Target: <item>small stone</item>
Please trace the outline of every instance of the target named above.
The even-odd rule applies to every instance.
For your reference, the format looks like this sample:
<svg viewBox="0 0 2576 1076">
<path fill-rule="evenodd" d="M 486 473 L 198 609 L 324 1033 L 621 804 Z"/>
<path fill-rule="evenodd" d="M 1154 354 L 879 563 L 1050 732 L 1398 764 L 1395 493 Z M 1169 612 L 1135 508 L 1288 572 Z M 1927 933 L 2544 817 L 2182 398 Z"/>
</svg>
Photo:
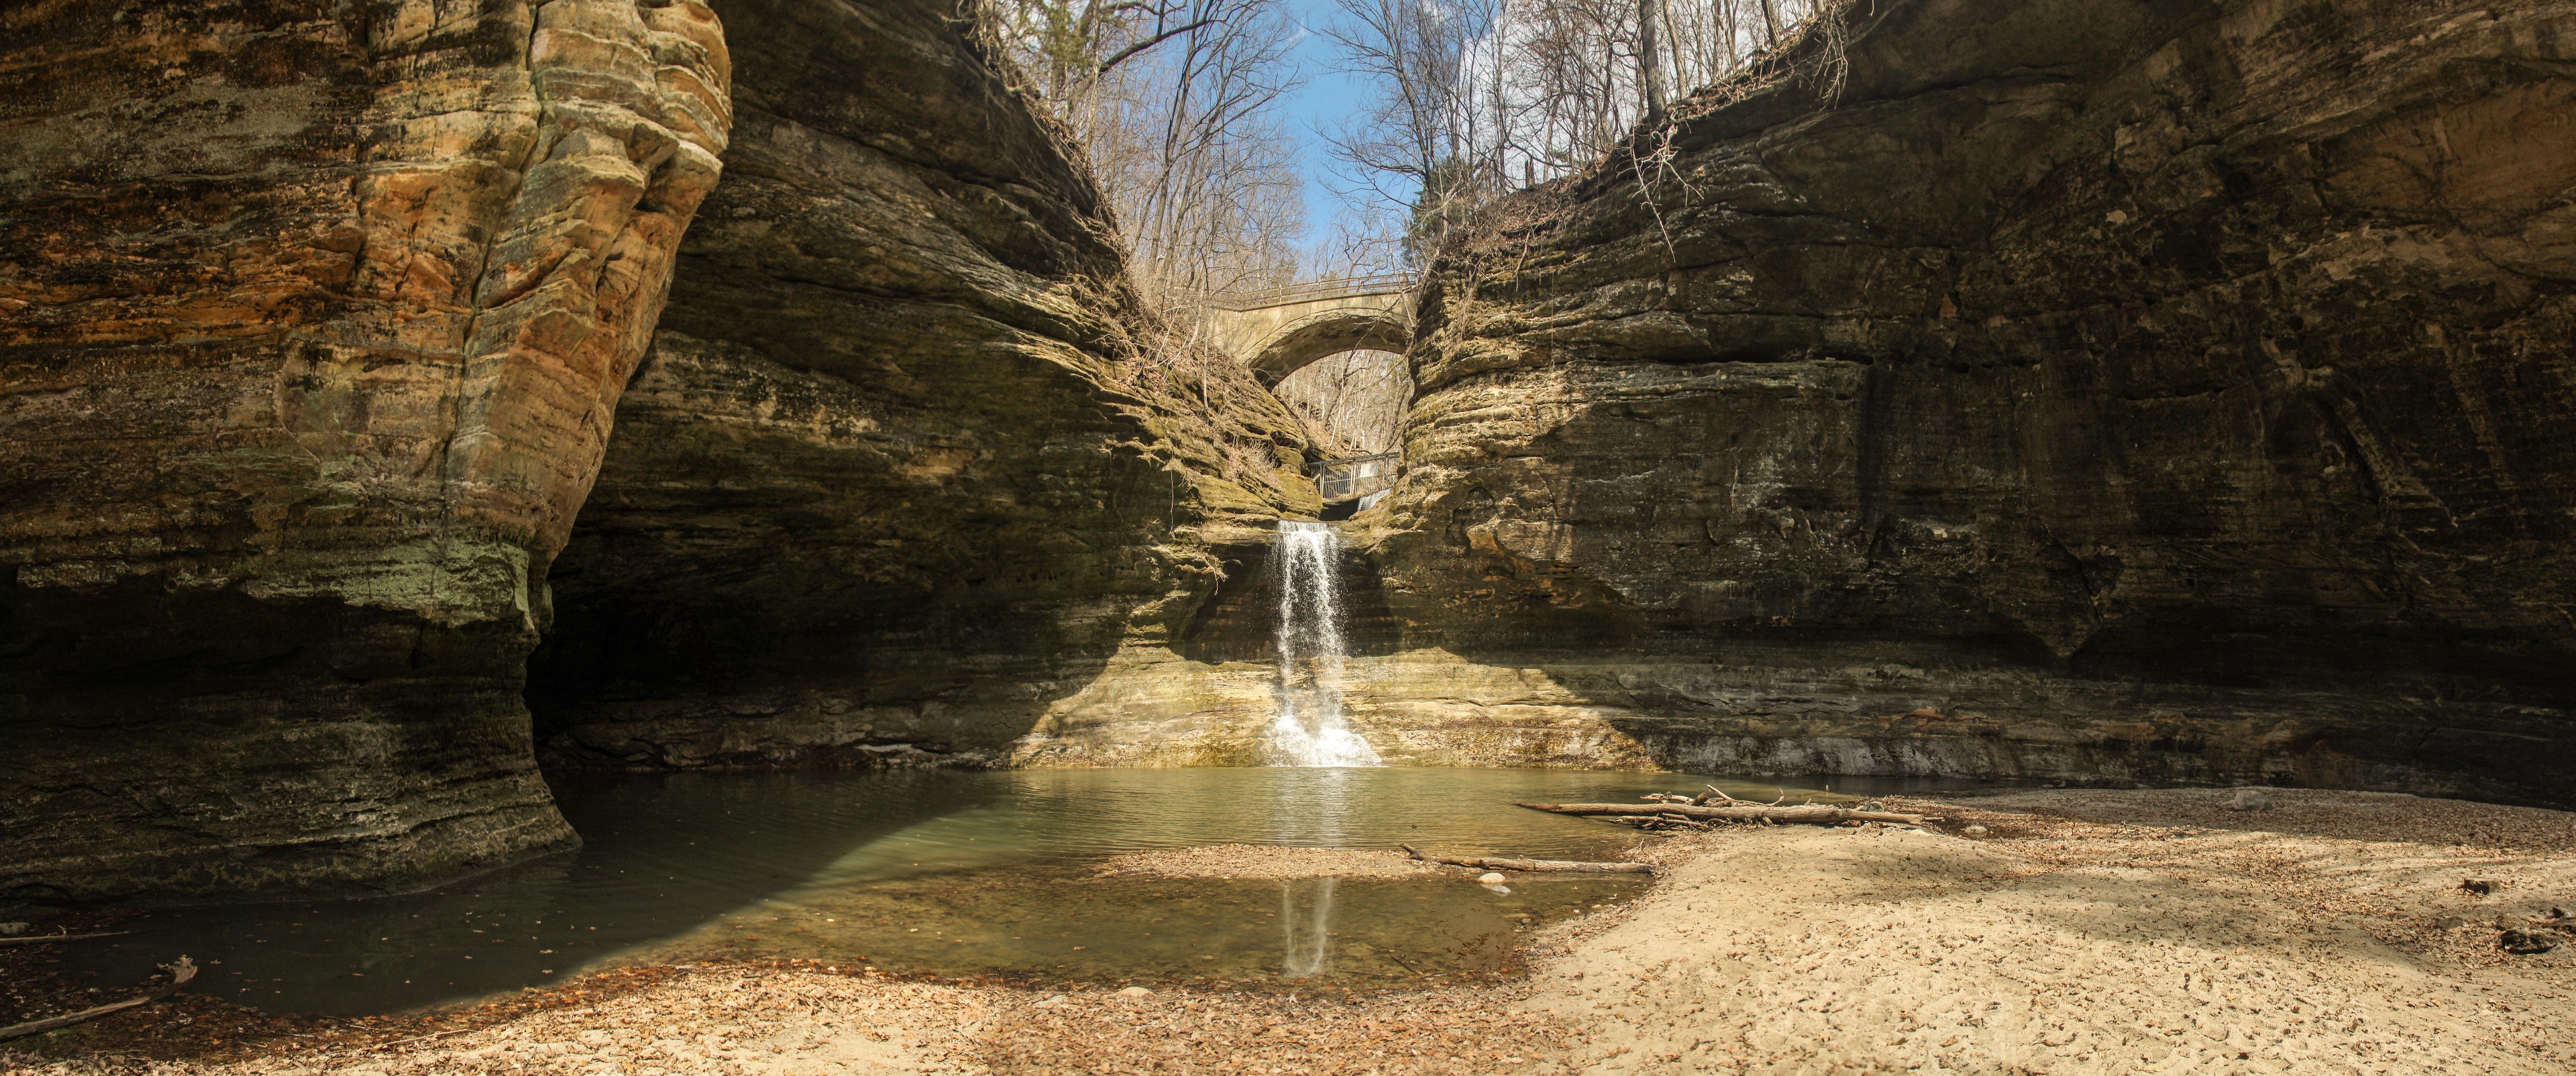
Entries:
<svg viewBox="0 0 2576 1076">
<path fill-rule="evenodd" d="M 1139 986 L 1131 986 L 1117 991 L 1118 996 L 1130 998 L 1142 998 L 1152 996 L 1153 990 Z"/>
<path fill-rule="evenodd" d="M 1973 838 L 1983 838 L 1989 835 L 1989 829 L 1981 825 L 1970 825 L 1961 830 L 1964 835 Z"/>
<path fill-rule="evenodd" d="M 2521 955 L 2534 955 L 2547 952 L 2556 947 L 2557 941 L 2543 932 L 2518 930 L 2504 930 L 2499 937 L 2499 946 L 2506 952 Z"/>
<path fill-rule="evenodd" d="M 1504 884 L 1508 879 L 1500 872 L 1487 872 L 1479 877 L 1478 881 L 1483 884 L 1490 885 L 1497 885 Z"/>
<path fill-rule="evenodd" d="M 2456 916 L 2447 916 L 2439 918 L 2435 923 L 2436 928 L 2444 931 L 2459 929 L 2467 925 L 2466 920 Z"/>
</svg>

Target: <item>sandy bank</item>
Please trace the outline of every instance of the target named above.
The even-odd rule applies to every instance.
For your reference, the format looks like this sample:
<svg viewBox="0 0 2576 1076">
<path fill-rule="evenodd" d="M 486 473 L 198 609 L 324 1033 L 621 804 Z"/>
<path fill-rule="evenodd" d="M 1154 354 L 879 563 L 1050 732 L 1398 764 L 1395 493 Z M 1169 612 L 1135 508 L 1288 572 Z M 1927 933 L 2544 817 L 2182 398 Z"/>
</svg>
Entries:
<svg viewBox="0 0 2576 1076">
<path fill-rule="evenodd" d="M 2576 1068 L 2576 937 L 2540 956 L 2502 952 L 2494 921 L 2576 904 L 2576 815 L 2396 796 L 2273 791 L 2271 811 L 2224 811 L 2225 792 L 2061 792 L 1891 804 L 1987 828 L 1983 839 L 1896 829 L 1741 828 L 1667 841 L 1648 853 L 1665 867 L 1646 898 L 1539 934 L 1532 978 L 1507 987 L 1370 994 L 1053 991 L 893 982 L 834 971 L 720 965 L 592 980 L 436 1022 L 319 1024 L 264 1032 L 205 997 L 118 1017 L 3 1061 L 10 1071 L 214 1073 L 583 1073 L 1532 1072 L 2562 1073 Z M 2469 877 L 2500 883 L 2484 896 L 2459 888 Z"/>
<path fill-rule="evenodd" d="M 2150 792 L 2037 792 L 1946 803 L 1895 803 L 1989 829 L 1983 841 L 1900 830 L 1769 829 L 1715 834 L 1662 853 L 1673 865 L 1621 923 L 1542 961 L 1525 1005 L 1574 1029 L 1579 1046 L 1560 1060 L 1583 1072 L 2567 1072 L 2576 1069 L 2576 976 L 2568 945 L 2538 957 L 2500 951 L 2494 919 L 2576 902 L 2576 815 L 2400 796 L 2272 791 L 2273 811 L 2227 812 L 2224 792 Z M 2503 882 L 2491 896 L 2460 889 L 2469 877 Z"/>
</svg>

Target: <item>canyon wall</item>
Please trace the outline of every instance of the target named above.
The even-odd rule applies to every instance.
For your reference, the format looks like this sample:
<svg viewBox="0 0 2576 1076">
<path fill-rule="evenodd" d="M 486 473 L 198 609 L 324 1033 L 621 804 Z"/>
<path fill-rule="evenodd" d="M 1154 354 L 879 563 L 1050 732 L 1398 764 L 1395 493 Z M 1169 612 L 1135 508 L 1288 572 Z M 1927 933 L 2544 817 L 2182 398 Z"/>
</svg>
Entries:
<svg viewBox="0 0 2576 1076">
<path fill-rule="evenodd" d="M 1271 711 L 1269 529 L 1317 510 L 1302 425 L 1243 369 L 1173 341 L 1127 283 L 1107 209 L 1083 164 L 949 3 L 595 0 L 157 5 L 88 0 L 0 13 L 0 737 L 0 901 L 414 885 L 571 843 L 535 765 L 750 766 L 896 762 L 1045 765 L 1251 763 Z M 2576 441 L 2557 431 L 2576 394 L 2576 30 L 2565 5 L 1878 0 L 1676 109 L 1676 126 L 1588 175 L 1504 199 L 1439 260 L 1420 303 L 1403 485 L 1349 528 L 1349 713 L 1389 762 L 2309 783 L 2565 802 L 2576 682 Z"/>
<path fill-rule="evenodd" d="M 736 124 L 724 178 L 686 239 L 668 307 L 640 372 L 624 394 L 601 478 L 552 574 L 557 623 L 532 665 L 529 695 L 547 757 L 562 764 L 661 767 L 1000 762 L 1071 724 L 1112 745 L 1116 708 L 1079 701 L 1124 690 L 1190 692 L 1191 669 L 1167 651 L 1238 550 L 1257 547 L 1281 513 L 1312 515 L 1320 504 L 1301 474 L 1308 438 L 1284 406 L 1227 357 L 1172 349 L 1129 286 L 1104 200 L 1081 162 L 944 2 L 895 0 L 859 5 L 717 0 L 735 61 Z M 1207 759 L 1152 737 L 1083 760 Z"/>
<path fill-rule="evenodd" d="M 0 583 L 0 900 L 413 884 L 571 843 L 532 758 L 520 678 L 547 614 L 543 579 L 592 483 L 618 399 L 656 321 L 684 227 L 716 180 L 729 122 L 727 53 L 713 13 L 688 0 L 491 0 L 464 10 L 427 0 L 170 4 L 89 0 L 12 7 L 0 19 Z"/>
<path fill-rule="evenodd" d="M 1361 521 L 1405 640 L 1372 668 L 1361 720 L 1411 757 L 1806 771 L 2205 781 L 2269 780 L 2568 802 L 2576 692 L 2576 443 L 2565 432 L 2576 387 L 2576 17 L 2565 4 L 1887 0 L 1846 10 L 1847 45 L 1813 34 L 1745 81 L 1678 103 L 1675 129 L 1581 177 L 1506 198 L 1440 260 L 1423 301 L 1403 486 Z"/>
</svg>

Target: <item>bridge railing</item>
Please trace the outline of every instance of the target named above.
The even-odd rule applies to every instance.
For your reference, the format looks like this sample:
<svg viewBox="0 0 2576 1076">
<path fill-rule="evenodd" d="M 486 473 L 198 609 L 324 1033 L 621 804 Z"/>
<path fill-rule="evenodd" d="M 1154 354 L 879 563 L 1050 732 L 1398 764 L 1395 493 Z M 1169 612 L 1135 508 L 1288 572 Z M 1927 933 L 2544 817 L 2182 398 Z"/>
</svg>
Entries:
<svg viewBox="0 0 2576 1076">
<path fill-rule="evenodd" d="M 1325 460 L 1309 465 L 1309 471 L 1315 478 L 1320 495 L 1327 501 L 1342 500 L 1392 486 L 1398 474 L 1400 453 L 1389 452 L 1366 456 Z"/>
<path fill-rule="evenodd" d="M 1199 305 L 1229 310 L 1250 310 L 1321 300 L 1391 294 L 1409 291 L 1418 283 L 1418 276 L 1409 272 L 1319 280 L 1255 291 L 1176 293 L 1174 298 Z"/>
</svg>

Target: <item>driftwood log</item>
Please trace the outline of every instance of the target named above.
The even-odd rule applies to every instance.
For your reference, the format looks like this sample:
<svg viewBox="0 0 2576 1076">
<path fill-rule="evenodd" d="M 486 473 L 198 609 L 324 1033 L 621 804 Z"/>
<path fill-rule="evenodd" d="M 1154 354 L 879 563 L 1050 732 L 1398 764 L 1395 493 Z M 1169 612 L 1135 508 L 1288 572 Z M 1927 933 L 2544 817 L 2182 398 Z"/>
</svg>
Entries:
<svg viewBox="0 0 2576 1076">
<path fill-rule="evenodd" d="M 117 1012 L 151 1003 L 176 992 L 195 977 L 197 968 L 187 956 L 182 955 L 173 963 L 159 966 L 173 976 L 170 983 L 150 989 L 136 997 L 109 1004 L 0 1028 L 0 1042 L 59 1029 Z"/>
<path fill-rule="evenodd" d="M 1534 872 L 1652 873 L 1653 867 L 1646 863 L 1565 861 L 1484 857 L 1451 857 L 1427 855 L 1405 844 L 1399 846 L 1417 860 L 1488 870 Z"/>
<path fill-rule="evenodd" d="M 1554 813 L 1591 816 L 1656 818 L 1670 816 L 1708 822 L 1835 825 L 1851 822 L 1879 822 L 1912 825 L 1939 820 L 1924 815 L 1862 810 L 1826 805 L 1779 806 L 1738 803 L 1730 806 L 1695 806 L 1667 802 L 1643 804 L 1555 804 L 1521 803 L 1517 806 Z"/>
<path fill-rule="evenodd" d="M 1710 824 L 1692 820 L 1676 814 L 1665 813 L 1652 816 L 1613 816 L 1603 819 L 1614 824 L 1628 825 L 1643 829 L 1656 830 L 1679 828 L 1706 831 L 1716 828 Z"/>
</svg>

